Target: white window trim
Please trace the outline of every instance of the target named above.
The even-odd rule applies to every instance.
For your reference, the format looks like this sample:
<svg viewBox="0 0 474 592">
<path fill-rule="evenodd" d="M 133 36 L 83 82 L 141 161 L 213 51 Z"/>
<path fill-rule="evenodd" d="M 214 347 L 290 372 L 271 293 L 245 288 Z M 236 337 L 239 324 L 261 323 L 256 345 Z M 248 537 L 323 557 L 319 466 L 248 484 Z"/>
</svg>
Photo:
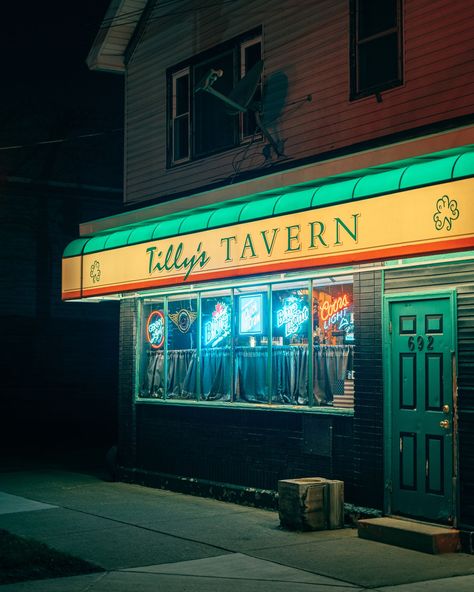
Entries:
<svg viewBox="0 0 474 592">
<path fill-rule="evenodd" d="M 176 88 L 178 79 L 188 75 L 188 88 L 191 81 L 190 72 L 190 68 L 186 67 L 172 74 L 172 102 L 171 125 L 171 135 L 172 139 L 171 156 L 171 163 L 176 164 L 187 162 L 191 159 L 191 123 L 190 100 L 190 87 L 188 90 L 188 108 L 187 113 L 177 116 L 176 113 L 177 95 Z M 175 121 L 180 118 L 183 118 L 187 116 L 188 122 L 188 154 L 186 157 L 178 159 L 174 159 L 175 135 Z"/>
</svg>

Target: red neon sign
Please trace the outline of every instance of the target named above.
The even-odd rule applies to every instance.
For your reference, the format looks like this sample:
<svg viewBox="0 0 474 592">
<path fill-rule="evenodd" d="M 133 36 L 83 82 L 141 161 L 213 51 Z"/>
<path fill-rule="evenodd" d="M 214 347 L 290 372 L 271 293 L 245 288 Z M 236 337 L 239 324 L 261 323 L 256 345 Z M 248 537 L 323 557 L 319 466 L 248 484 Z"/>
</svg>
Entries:
<svg viewBox="0 0 474 592">
<path fill-rule="evenodd" d="M 347 294 L 343 294 L 343 295 L 336 298 L 332 302 L 326 301 L 320 306 L 320 316 L 323 321 L 325 321 L 338 312 L 349 306 L 349 299 Z"/>
<path fill-rule="evenodd" d="M 152 348 L 157 349 L 161 348 L 163 344 L 164 340 L 164 333 L 165 321 L 163 313 L 160 311 L 152 311 L 148 317 L 146 324 L 146 337 Z"/>
</svg>

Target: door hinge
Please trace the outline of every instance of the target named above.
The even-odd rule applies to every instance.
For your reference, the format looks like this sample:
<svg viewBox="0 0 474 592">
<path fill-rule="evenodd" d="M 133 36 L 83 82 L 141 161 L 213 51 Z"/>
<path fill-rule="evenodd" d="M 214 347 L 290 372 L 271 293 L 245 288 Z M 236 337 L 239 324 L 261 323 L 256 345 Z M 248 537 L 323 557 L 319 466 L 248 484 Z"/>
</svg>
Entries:
<svg viewBox="0 0 474 592">
<path fill-rule="evenodd" d="M 392 480 L 388 479 L 385 482 L 385 489 L 390 492 L 392 492 Z"/>
<path fill-rule="evenodd" d="M 390 336 L 392 333 L 392 321 L 389 321 L 388 329 Z"/>
</svg>

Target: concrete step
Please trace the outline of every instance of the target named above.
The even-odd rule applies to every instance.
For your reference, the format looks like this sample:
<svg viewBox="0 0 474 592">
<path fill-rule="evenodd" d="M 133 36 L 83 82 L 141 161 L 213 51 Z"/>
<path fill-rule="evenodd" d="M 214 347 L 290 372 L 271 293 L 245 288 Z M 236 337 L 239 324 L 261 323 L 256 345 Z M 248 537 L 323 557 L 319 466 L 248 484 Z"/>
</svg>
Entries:
<svg viewBox="0 0 474 592">
<path fill-rule="evenodd" d="M 456 552 L 460 550 L 460 534 L 458 530 L 446 527 L 397 518 L 383 517 L 384 518 L 362 519 L 358 521 L 358 534 L 361 538 L 428 553 L 435 554 Z"/>
</svg>

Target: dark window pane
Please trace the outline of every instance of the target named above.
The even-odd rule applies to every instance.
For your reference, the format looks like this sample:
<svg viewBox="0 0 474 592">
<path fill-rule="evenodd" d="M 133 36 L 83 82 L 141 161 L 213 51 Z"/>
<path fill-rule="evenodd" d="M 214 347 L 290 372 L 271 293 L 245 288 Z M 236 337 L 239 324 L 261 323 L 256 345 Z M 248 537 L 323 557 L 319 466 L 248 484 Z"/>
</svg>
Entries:
<svg viewBox="0 0 474 592">
<path fill-rule="evenodd" d="M 245 72 L 249 71 L 261 58 L 261 43 L 255 43 L 246 47 L 245 48 Z"/>
<path fill-rule="evenodd" d="M 398 80 L 399 75 L 398 70 L 398 37 L 397 32 L 360 45 L 359 50 L 359 91 L 367 89 Z"/>
<path fill-rule="evenodd" d="M 138 396 L 146 398 L 163 398 L 165 385 L 164 366 L 165 319 L 162 299 L 151 303 L 147 303 L 143 305 L 143 312 L 141 344 L 139 389 Z"/>
<path fill-rule="evenodd" d="M 174 120 L 174 128 L 173 135 L 174 139 L 173 154 L 173 160 L 176 161 L 189 157 L 189 118 L 187 114 L 179 118 Z"/>
<path fill-rule="evenodd" d="M 168 306 L 168 313 L 166 321 L 168 334 L 168 357 L 167 398 L 192 399 L 196 397 L 197 383 L 197 301 L 194 297 L 189 299 L 170 300 Z"/>
<path fill-rule="evenodd" d="M 229 114 L 225 103 L 216 97 L 204 91 L 200 91 L 194 95 L 194 112 L 195 152 L 200 155 L 233 146 L 235 142 L 237 116 Z M 223 74 L 213 85 L 214 89 L 227 97 L 234 86 L 234 55 L 232 51 L 197 66 L 194 71 L 194 79 L 196 83 L 206 75 L 211 68 L 217 70 L 221 69 Z"/>
<path fill-rule="evenodd" d="M 358 32 L 359 40 L 382 32 L 397 26 L 397 0 L 358 0 Z"/>
<path fill-rule="evenodd" d="M 176 83 L 175 114 L 173 115 L 178 116 L 189 111 L 189 75 L 183 75 L 176 79 Z"/>
</svg>

